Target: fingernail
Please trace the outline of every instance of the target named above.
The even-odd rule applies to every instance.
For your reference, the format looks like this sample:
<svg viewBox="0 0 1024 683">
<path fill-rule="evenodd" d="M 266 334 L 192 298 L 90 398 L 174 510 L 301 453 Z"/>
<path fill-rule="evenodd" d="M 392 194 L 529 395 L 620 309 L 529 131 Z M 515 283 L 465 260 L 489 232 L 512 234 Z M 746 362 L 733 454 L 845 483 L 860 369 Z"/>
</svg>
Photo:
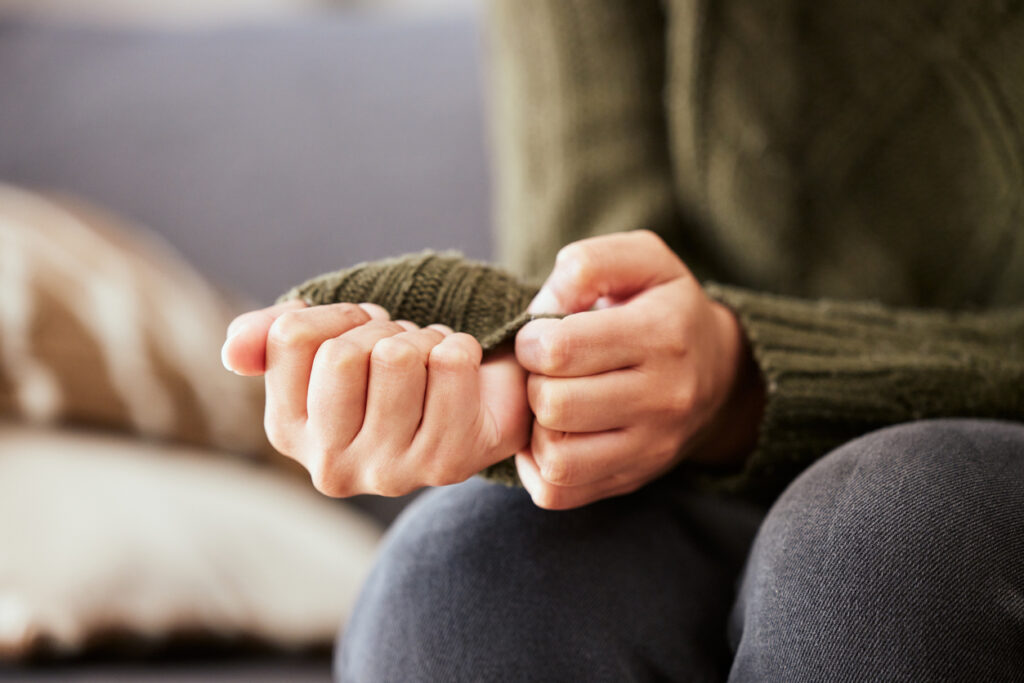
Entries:
<svg viewBox="0 0 1024 683">
<path fill-rule="evenodd" d="M 387 310 L 377 304 L 369 303 L 360 303 L 359 306 L 361 308 L 370 316 L 372 320 L 390 320 L 390 316 Z"/>
<path fill-rule="evenodd" d="M 434 329 L 440 332 L 446 336 L 454 333 L 454 330 L 448 326 L 438 323 L 437 323 L 426 326 L 430 329 Z"/>
<path fill-rule="evenodd" d="M 223 366 L 228 370 L 232 372 L 237 372 L 230 366 L 227 355 L 228 346 L 233 340 L 237 334 L 233 335 L 229 335 L 227 339 L 223 345 L 221 351 L 221 358 Z"/>
<path fill-rule="evenodd" d="M 551 290 L 547 286 L 543 286 L 528 307 L 527 312 L 534 314 L 550 314 L 560 312 L 560 303 Z"/>
</svg>

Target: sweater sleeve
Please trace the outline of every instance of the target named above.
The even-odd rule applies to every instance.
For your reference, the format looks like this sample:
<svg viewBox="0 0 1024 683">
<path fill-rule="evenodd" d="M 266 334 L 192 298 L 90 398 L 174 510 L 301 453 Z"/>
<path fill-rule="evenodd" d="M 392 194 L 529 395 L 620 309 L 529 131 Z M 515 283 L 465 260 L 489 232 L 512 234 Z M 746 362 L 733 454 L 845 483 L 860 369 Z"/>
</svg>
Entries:
<svg viewBox="0 0 1024 683">
<path fill-rule="evenodd" d="M 757 448 L 741 472 L 712 481 L 713 487 L 769 503 L 801 470 L 836 446 L 875 429 L 912 420 L 942 417 L 968 417 L 1024 420 L 1024 309 L 1014 308 L 966 313 L 888 308 L 878 304 L 834 301 L 806 301 L 717 285 L 708 285 L 709 294 L 734 310 L 747 336 L 766 386 L 766 401 Z"/>
</svg>

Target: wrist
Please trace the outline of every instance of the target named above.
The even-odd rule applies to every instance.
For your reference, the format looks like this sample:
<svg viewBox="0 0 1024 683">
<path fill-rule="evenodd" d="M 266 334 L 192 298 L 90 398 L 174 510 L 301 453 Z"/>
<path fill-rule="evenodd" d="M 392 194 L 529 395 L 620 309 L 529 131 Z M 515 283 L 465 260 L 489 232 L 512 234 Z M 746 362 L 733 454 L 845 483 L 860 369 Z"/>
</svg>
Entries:
<svg viewBox="0 0 1024 683">
<path fill-rule="evenodd" d="M 765 403 L 765 388 L 763 378 L 752 352 L 751 346 L 734 312 L 721 303 L 712 302 L 719 328 L 725 367 L 729 369 L 724 373 L 726 390 L 723 401 L 709 425 L 706 447 L 693 461 L 704 464 L 723 467 L 740 467 L 755 450 Z"/>
</svg>

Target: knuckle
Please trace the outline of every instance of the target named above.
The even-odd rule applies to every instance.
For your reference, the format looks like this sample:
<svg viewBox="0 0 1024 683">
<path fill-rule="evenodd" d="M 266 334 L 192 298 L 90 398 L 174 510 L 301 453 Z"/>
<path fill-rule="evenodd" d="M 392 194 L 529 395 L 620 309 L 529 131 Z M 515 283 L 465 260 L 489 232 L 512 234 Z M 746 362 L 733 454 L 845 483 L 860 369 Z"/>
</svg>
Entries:
<svg viewBox="0 0 1024 683">
<path fill-rule="evenodd" d="M 564 270 L 565 276 L 569 283 L 576 288 L 584 288 L 593 281 L 597 272 L 597 258 L 596 249 L 593 245 L 582 243 L 573 243 L 562 248 L 559 252 L 557 258 L 558 266 Z"/>
<path fill-rule="evenodd" d="M 288 347 L 299 345 L 309 342 L 315 334 L 315 330 L 309 323 L 303 311 L 288 311 L 279 316 L 272 324 L 268 333 L 268 340 L 277 346 Z"/>
<path fill-rule="evenodd" d="M 666 324 L 658 344 L 662 348 L 668 353 L 675 357 L 681 358 L 686 356 L 689 351 L 689 345 L 686 340 L 688 336 L 686 326 L 683 321 L 671 320 Z"/>
<path fill-rule="evenodd" d="M 370 320 L 364 327 L 375 332 L 379 332 L 391 336 L 396 336 L 407 331 L 395 321 L 387 320 Z"/>
<path fill-rule="evenodd" d="M 291 427 L 271 412 L 267 411 L 264 417 L 264 430 L 268 440 L 275 450 L 287 456 L 292 456 L 294 450 L 295 440 Z"/>
<path fill-rule="evenodd" d="M 371 320 L 370 315 L 362 308 L 359 305 L 351 303 L 339 303 L 334 305 L 339 314 L 343 317 L 350 326 L 355 326 L 363 324 Z"/>
<path fill-rule="evenodd" d="M 316 457 L 308 460 L 305 465 L 310 475 L 311 482 L 315 489 L 326 496 L 336 497 L 340 495 L 338 487 L 334 478 L 328 475 L 328 471 L 326 459 L 322 457 Z"/>
<path fill-rule="evenodd" d="M 323 495 L 335 498 L 343 498 L 358 494 L 358 492 L 351 489 L 348 485 L 344 478 L 334 474 L 319 473 L 314 475 L 311 471 L 311 478 L 314 488 Z"/>
<path fill-rule="evenodd" d="M 379 467 L 365 467 L 360 476 L 360 490 L 364 493 L 379 493 L 382 483 L 382 476 Z"/>
<path fill-rule="evenodd" d="M 566 458 L 555 455 L 554 457 L 546 457 L 537 463 L 542 478 L 549 483 L 558 486 L 567 486 L 573 483 L 574 475 L 573 468 Z"/>
<path fill-rule="evenodd" d="M 573 341 L 571 336 L 554 329 L 544 332 L 538 340 L 540 350 L 539 359 L 542 371 L 547 374 L 552 374 L 561 371 L 568 365 L 573 353 Z"/>
<path fill-rule="evenodd" d="M 424 474 L 424 484 L 435 487 L 445 486 L 462 481 L 451 465 L 446 463 L 455 462 L 449 454 L 442 452 L 437 452 L 434 459 L 434 463 L 426 465 L 422 470 Z"/>
<path fill-rule="evenodd" d="M 371 352 L 372 361 L 379 365 L 397 368 L 406 368 L 417 362 L 418 351 L 414 345 L 403 339 L 392 337 L 386 337 L 376 342 Z"/>
<path fill-rule="evenodd" d="M 672 391 L 669 395 L 669 409 L 675 415 L 684 417 L 689 416 L 693 412 L 696 402 L 696 397 L 695 392 L 689 386 L 681 386 Z"/>
<path fill-rule="evenodd" d="M 538 422 L 543 426 L 550 429 L 557 429 L 566 423 L 570 410 L 570 403 L 565 393 L 559 389 L 555 383 L 549 382 L 541 382 L 537 390 L 533 408 Z"/>
<path fill-rule="evenodd" d="M 552 510 L 560 509 L 564 506 L 563 497 L 558 489 L 553 486 L 546 485 L 534 486 L 534 490 L 530 491 L 531 498 L 536 506 L 543 509 Z"/>
<path fill-rule="evenodd" d="M 457 371 L 473 365 L 473 359 L 469 352 L 465 349 L 453 344 L 442 344 L 434 347 L 431 351 L 429 357 L 429 365 L 437 369 Z"/>
<path fill-rule="evenodd" d="M 445 335 L 440 330 L 429 327 L 423 327 L 415 333 L 425 338 L 429 342 L 435 345 L 444 339 Z"/>
<path fill-rule="evenodd" d="M 322 355 L 324 363 L 332 370 L 336 371 L 350 367 L 354 364 L 364 362 L 365 352 L 352 342 L 342 338 L 334 338 L 323 342 L 317 354 Z"/>
<path fill-rule="evenodd" d="M 399 485 L 391 474 L 389 469 L 385 466 L 377 464 L 368 466 L 363 473 L 363 489 L 365 492 L 387 497 L 396 497 L 406 494 L 408 490 Z"/>
</svg>

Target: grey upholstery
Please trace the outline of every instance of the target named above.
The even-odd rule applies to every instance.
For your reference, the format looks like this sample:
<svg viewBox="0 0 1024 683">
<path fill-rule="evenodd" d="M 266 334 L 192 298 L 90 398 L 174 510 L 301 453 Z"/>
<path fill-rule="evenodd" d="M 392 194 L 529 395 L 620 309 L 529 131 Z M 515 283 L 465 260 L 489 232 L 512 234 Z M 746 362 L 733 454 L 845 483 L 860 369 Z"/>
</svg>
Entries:
<svg viewBox="0 0 1024 683">
<path fill-rule="evenodd" d="M 488 176 L 485 154 L 477 18 L 472 16 L 391 20 L 366 16 L 336 15 L 309 22 L 188 32 L 86 29 L 0 21 L 0 181 L 74 192 L 157 230 L 201 270 L 228 288 L 266 302 L 306 276 L 356 262 L 424 248 L 458 248 L 479 259 L 490 256 Z M 145 680 L 328 680 L 327 660 L 186 663 L 182 669 L 148 671 Z M 20 670 L 0 667 L 0 678 L 19 680 L 142 680 L 139 666 L 100 662 L 68 669 Z M 358 502 L 385 520 L 393 517 L 404 502 L 367 498 Z"/>
<path fill-rule="evenodd" d="M 355 262 L 425 248 L 459 248 L 478 258 L 490 253 L 487 165 L 485 158 L 477 18 L 471 15 L 401 19 L 339 14 L 311 21 L 188 32 L 89 29 L 0 22 L 0 180 L 76 192 L 157 229 L 194 263 L 221 284 L 266 301 L 300 278 Z"/>
</svg>

